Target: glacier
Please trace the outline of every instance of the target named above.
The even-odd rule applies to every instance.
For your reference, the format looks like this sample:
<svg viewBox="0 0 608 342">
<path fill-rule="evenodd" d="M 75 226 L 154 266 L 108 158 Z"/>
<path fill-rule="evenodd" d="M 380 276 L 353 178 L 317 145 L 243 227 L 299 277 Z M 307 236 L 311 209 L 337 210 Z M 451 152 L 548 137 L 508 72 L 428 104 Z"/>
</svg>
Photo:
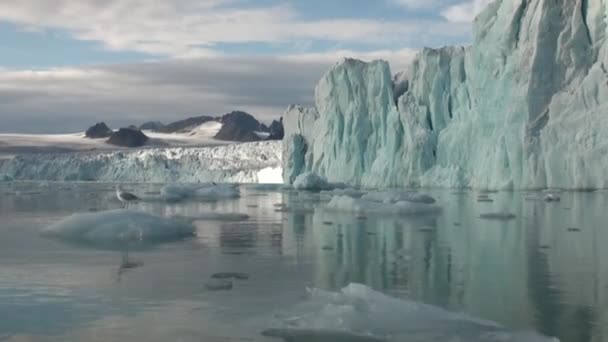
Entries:
<svg viewBox="0 0 608 342">
<path fill-rule="evenodd" d="M 291 105 L 284 114 L 285 136 L 283 144 L 283 179 L 292 184 L 299 175 L 311 172 L 327 178 L 329 182 L 339 182 L 362 187 L 469 187 L 481 189 L 537 189 L 542 188 L 595 189 L 608 187 L 608 135 L 602 134 L 608 130 L 608 0 L 496 0 L 488 5 L 473 23 L 474 40 L 471 46 L 422 50 L 406 70 L 393 76 L 387 61 L 365 62 L 349 59 L 339 62 L 321 80 L 315 88 L 315 108 Z"/>
<path fill-rule="evenodd" d="M 0 175 L 8 180 L 81 181 L 178 183 L 216 182 L 221 183 L 282 183 L 282 173 L 281 164 L 282 154 L 280 142 L 258 142 L 256 143 L 235 144 L 207 147 L 154 148 L 129 151 L 105 151 L 35 154 L 20 154 L 10 158 L 0 159 Z"/>
</svg>

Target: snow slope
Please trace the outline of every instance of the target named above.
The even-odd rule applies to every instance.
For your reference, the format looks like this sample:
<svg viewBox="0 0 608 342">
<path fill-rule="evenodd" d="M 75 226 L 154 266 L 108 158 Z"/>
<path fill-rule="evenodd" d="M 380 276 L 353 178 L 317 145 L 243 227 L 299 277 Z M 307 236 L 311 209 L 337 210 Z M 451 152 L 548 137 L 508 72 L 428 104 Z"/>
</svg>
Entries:
<svg viewBox="0 0 608 342">
<path fill-rule="evenodd" d="M 16 180 L 83 181 L 135 182 L 153 182 L 164 183 L 183 182 L 187 183 L 196 182 L 275 183 L 282 183 L 281 154 L 281 142 L 257 142 L 259 143 L 235 144 L 211 147 L 167 148 L 153 148 L 138 150 L 32 154 L 17 155 L 11 159 L 0 159 L 0 175 Z"/>
<path fill-rule="evenodd" d="M 608 0 L 581 1 L 567 0 L 497 0 L 489 5 L 474 22 L 475 39 L 472 46 L 422 50 L 407 71 L 393 79 L 388 63 L 381 61 L 366 63 L 354 60 L 341 61 L 325 75 L 316 88 L 316 108 L 290 107 L 285 115 L 284 178 L 291 184 L 299 174 L 312 171 L 331 181 L 364 186 L 429 186 L 491 188 L 534 188 L 555 187 L 571 189 L 608 188 L 608 157 L 608 88 Z"/>
<path fill-rule="evenodd" d="M 99 139 L 92 139 L 86 138 L 84 133 L 75 133 L 71 134 L 0 134 L 0 153 L 11 154 L 38 152 L 67 152 L 101 150 L 121 150 L 126 148 L 119 147 L 106 143 L 107 138 Z M 155 147 L 162 146 L 166 147 L 207 146 L 225 145 L 231 143 L 226 141 L 220 141 L 213 138 L 221 128 L 223 124 L 215 122 L 208 122 L 194 128 L 190 132 L 169 134 L 150 131 L 143 131 L 150 139 L 146 147 Z"/>
</svg>

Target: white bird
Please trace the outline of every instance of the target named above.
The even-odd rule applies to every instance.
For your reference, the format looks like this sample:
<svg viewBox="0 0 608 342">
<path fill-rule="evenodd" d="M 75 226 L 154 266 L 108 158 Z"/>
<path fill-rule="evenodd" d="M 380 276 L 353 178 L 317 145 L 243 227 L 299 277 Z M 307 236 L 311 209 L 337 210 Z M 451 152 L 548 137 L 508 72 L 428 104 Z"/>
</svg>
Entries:
<svg viewBox="0 0 608 342">
<path fill-rule="evenodd" d="M 122 189 L 120 185 L 116 185 L 116 196 L 118 200 L 125 204 L 125 208 L 128 208 L 128 204 L 131 202 L 134 202 L 139 200 L 139 198 L 135 195 L 131 193 L 127 192 L 123 190 Z"/>
</svg>

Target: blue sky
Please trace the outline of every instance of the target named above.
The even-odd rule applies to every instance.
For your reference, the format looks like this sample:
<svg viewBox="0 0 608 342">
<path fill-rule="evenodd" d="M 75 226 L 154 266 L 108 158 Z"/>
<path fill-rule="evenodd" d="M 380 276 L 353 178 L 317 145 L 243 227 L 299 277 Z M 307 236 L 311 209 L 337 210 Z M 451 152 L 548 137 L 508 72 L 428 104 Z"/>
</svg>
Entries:
<svg viewBox="0 0 608 342">
<path fill-rule="evenodd" d="M 366 60 L 382 58 L 389 61 L 394 71 L 405 68 L 420 47 L 466 44 L 470 42 L 471 21 L 489 0 L 139 0 L 3 0 L 0 5 L 0 101 L 0 118 L 5 123 L 0 131 L 43 131 L 76 130 L 94 121 L 104 120 L 119 126 L 148 119 L 168 121 L 190 115 L 217 114 L 234 109 L 246 110 L 265 120 L 278 116 L 287 104 L 300 101 L 311 104 L 313 84 L 331 64 L 342 57 L 354 57 Z M 270 91 L 246 102 L 239 93 L 253 91 L 243 87 L 239 75 L 246 79 L 255 75 L 269 83 L 268 74 L 276 75 L 276 82 L 303 81 L 307 88 L 278 83 L 275 90 L 281 97 L 279 102 Z M 181 72 L 190 68 L 200 82 L 169 77 L 177 66 Z M 214 88 L 212 84 L 231 79 L 235 83 L 222 89 Z M 64 125 L 52 125 L 60 120 Z"/>
</svg>

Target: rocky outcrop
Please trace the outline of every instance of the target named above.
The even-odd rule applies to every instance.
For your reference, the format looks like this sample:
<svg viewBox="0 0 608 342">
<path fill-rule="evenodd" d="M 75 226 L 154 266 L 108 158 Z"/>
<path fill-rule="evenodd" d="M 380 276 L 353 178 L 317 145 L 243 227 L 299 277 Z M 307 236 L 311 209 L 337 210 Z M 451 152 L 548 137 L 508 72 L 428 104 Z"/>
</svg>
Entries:
<svg viewBox="0 0 608 342">
<path fill-rule="evenodd" d="M 278 120 L 280 121 L 274 120 L 273 121 L 268 129 L 268 131 L 270 134 L 269 140 L 282 140 L 284 137 L 284 135 L 283 118 L 282 117 Z"/>
<path fill-rule="evenodd" d="M 215 120 L 215 118 L 208 116 L 200 116 L 196 117 L 193 117 L 171 123 L 158 129 L 156 130 L 163 133 L 180 133 L 187 132 L 198 126 L 207 122 Z"/>
<path fill-rule="evenodd" d="M 144 146 L 149 139 L 144 133 L 139 130 L 128 128 L 122 128 L 118 131 L 113 133 L 108 140 L 107 143 L 117 146 L 124 147 L 139 147 Z"/>
<path fill-rule="evenodd" d="M 218 140 L 243 142 L 253 142 L 261 140 L 260 136 L 254 132 L 261 132 L 261 125 L 254 117 L 247 113 L 236 111 L 225 115 L 221 119 L 222 127 L 215 137 Z"/>
<path fill-rule="evenodd" d="M 158 131 L 164 128 L 165 127 L 164 124 L 158 121 L 148 121 L 150 122 L 146 122 L 141 125 L 140 125 L 139 129 L 142 130 Z"/>
<path fill-rule="evenodd" d="M 111 136 L 113 132 L 113 130 L 108 127 L 104 122 L 100 122 L 90 127 L 86 130 L 85 135 L 87 138 L 96 139 L 103 138 L 107 138 Z"/>
</svg>

